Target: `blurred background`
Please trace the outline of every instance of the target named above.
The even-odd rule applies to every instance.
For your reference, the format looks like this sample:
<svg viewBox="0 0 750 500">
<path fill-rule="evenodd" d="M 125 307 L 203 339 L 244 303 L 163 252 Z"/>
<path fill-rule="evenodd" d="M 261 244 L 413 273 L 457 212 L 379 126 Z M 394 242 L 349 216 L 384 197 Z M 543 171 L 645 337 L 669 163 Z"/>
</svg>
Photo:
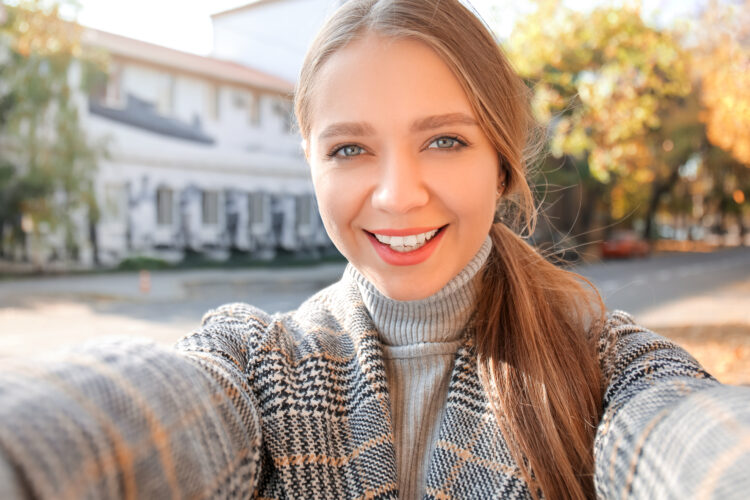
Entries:
<svg viewBox="0 0 750 500">
<path fill-rule="evenodd" d="M 169 344 L 196 328 L 204 311 L 228 301 L 248 301 L 270 311 L 292 309 L 312 293 L 339 278 L 345 262 L 328 240 L 319 217 L 292 112 L 292 91 L 307 46 L 325 18 L 346 0 L 129 0 L 0 0 L 0 357 L 41 352 L 104 335 L 139 335 Z M 543 214 L 530 240 L 548 255 L 594 281 L 609 307 L 629 310 L 642 323 L 680 342 L 724 382 L 750 384 L 750 147 L 750 0 L 537 1 L 477 0 L 467 3 L 483 18 L 533 92 L 533 110 L 546 135 L 546 148 L 532 176 Z"/>
</svg>

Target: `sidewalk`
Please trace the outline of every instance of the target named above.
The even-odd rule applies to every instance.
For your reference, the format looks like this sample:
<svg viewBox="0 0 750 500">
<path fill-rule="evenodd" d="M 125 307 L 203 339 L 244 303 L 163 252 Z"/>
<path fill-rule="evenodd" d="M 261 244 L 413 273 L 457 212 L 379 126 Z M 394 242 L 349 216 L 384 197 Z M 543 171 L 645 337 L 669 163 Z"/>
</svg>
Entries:
<svg viewBox="0 0 750 500">
<path fill-rule="evenodd" d="M 224 303 L 240 301 L 248 302 L 270 312 L 291 309 L 318 290 L 340 278 L 344 268 L 343 263 L 294 268 L 170 271 L 152 271 L 145 280 L 137 273 L 121 273 L 33 278 L 0 282 L 0 358 L 41 354 L 106 336 L 146 337 L 163 345 L 171 345 L 197 328 L 204 313 Z"/>
<path fill-rule="evenodd" d="M 142 292 L 138 273 L 123 273 L 45 278 L 0 282 L 0 356 L 24 356 L 52 350 L 108 335 L 148 337 L 167 346 L 196 328 L 203 313 L 219 304 L 236 300 L 246 301 L 267 310 L 292 308 L 316 291 L 340 278 L 344 264 L 327 264 L 310 268 L 231 270 L 162 271 L 149 273 L 149 293 Z M 750 279 L 718 287 L 711 291 L 666 303 L 636 314 L 636 322 L 672 339 L 684 347 L 721 381 L 736 384 L 750 384 Z"/>
<path fill-rule="evenodd" d="M 641 324 L 675 341 L 687 350 L 713 375 L 724 383 L 750 385 L 750 279 L 729 284 L 707 293 L 697 295 L 665 304 L 642 313 L 635 319 Z"/>
<path fill-rule="evenodd" d="M 226 287 L 241 286 L 285 285 L 289 284 L 331 282 L 338 280 L 342 274 L 345 263 L 329 263 L 309 267 L 231 269 L 166 270 L 147 272 L 149 287 L 147 294 L 142 289 L 141 274 L 136 272 L 120 272 L 93 274 L 52 276 L 39 278 L 35 277 L 16 280 L 0 281 L 0 308 L 4 305 L 6 300 L 20 295 L 36 293 L 41 289 L 45 295 L 56 295 L 106 298 L 112 300 L 145 301 L 152 302 L 182 300 L 196 287 L 222 286 Z"/>
</svg>

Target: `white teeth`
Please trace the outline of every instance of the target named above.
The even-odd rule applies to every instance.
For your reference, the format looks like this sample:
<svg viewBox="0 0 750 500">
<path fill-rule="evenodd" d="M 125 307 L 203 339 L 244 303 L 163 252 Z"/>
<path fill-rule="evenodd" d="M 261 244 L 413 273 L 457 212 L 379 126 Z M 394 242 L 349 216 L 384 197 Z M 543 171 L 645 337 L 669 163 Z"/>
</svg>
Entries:
<svg viewBox="0 0 750 500">
<path fill-rule="evenodd" d="M 438 231 L 438 229 L 416 235 L 400 236 L 389 236 L 378 234 L 373 234 L 379 242 L 389 245 L 394 251 L 405 252 L 412 251 L 422 246 L 433 237 Z"/>
</svg>

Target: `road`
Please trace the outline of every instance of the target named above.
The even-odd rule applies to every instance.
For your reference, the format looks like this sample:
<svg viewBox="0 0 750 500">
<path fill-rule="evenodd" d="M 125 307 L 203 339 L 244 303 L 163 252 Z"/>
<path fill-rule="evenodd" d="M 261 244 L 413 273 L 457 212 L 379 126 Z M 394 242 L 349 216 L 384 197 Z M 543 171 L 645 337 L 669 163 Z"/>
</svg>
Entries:
<svg viewBox="0 0 750 500">
<path fill-rule="evenodd" d="M 241 301 L 251 303 L 269 312 L 292 310 L 313 293 L 340 278 L 344 264 L 327 264 L 310 268 L 226 270 L 161 271 L 149 273 L 148 292 L 143 292 L 141 276 L 137 273 L 113 273 L 0 281 L 0 357 L 42 353 L 102 336 L 146 337 L 163 344 L 171 344 L 199 326 L 202 315 L 208 310 L 229 302 Z"/>
<path fill-rule="evenodd" d="M 609 309 L 621 309 L 636 314 L 642 313 L 662 304 L 701 294 L 725 285 L 750 279 L 750 248 L 735 248 L 706 253 L 674 253 L 652 256 L 645 259 L 606 262 L 581 266 L 575 270 L 592 281 L 600 291 Z M 746 305 L 750 311 L 750 304 Z"/>
<path fill-rule="evenodd" d="M 279 269 L 166 271 L 150 273 L 148 293 L 142 291 L 139 273 L 117 273 L 0 281 L 0 357 L 44 352 L 105 335 L 119 335 L 148 337 L 165 344 L 170 344 L 197 327 L 204 312 L 223 303 L 238 301 L 249 302 L 269 312 L 292 309 L 316 291 L 339 279 L 344 264 L 327 264 L 311 268 Z M 750 294 L 727 291 L 713 302 L 694 302 L 686 309 L 685 300 L 697 300 L 713 290 L 735 283 L 750 282 L 750 249 L 739 248 L 707 253 L 663 254 L 639 260 L 611 262 L 581 266 L 575 270 L 592 280 L 602 293 L 608 307 L 627 310 L 651 322 L 658 322 L 664 315 L 660 313 L 654 316 L 654 309 L 672 307 L 672 317 L 692 321 L 687 313 L 713 315 L 718 304 L 750 322 Z"/>
</svg>

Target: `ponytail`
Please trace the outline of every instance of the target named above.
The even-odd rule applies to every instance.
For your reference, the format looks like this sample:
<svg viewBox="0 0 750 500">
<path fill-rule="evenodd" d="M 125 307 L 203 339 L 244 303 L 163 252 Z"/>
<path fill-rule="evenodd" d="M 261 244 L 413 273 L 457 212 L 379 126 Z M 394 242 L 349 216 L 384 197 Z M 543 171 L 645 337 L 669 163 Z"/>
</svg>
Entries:
<svg viewBox="0 0 750 500">
<path fill-rule="evenodd" d="M 480 378 L 490 398 L 491 406 L 512 453 L 533 495 L 538 498 L 540 489 L 547 498 L 593 498 L 593 440 L 602 409 L 601 374 L 597 357 L 595 333 L 602 326 L 604 306 L 597 292 L 584 278 L 555 266 L 503 224 L 495 224 L 491 231 L 493 248 L 485 268 L 475 324 L 477 353 Z"/>
</svg>

